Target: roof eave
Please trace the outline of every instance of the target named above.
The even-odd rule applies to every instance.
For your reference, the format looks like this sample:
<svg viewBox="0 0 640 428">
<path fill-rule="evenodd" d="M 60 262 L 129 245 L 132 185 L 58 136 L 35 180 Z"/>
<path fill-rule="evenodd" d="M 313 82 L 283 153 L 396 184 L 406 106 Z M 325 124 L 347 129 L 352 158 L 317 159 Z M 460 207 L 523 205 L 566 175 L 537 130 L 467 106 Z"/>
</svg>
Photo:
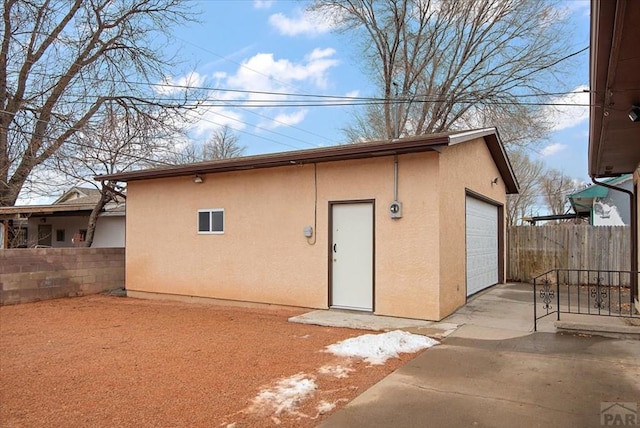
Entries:
<svg viewBox="0 0 640 428">
<path fill-rule="evenodd" d="M 96 204 L 79 204 L 77 205 L 31 205 L 7 207 L 0 207 L 0 218 L 8 218 L 11 216 L 26 214 L 30 216 L 63 215 L 72 215 L 76 213 L 79 215 L 92 211 Z"/>
<path fill-rule="evenodd" d="M 500 138 L 496 128 L 493 132 L 483 137 L 488 140 L 489 144 L 487 145 L 497 167 L 500 172 L 508 194 L 515 194 L 519 193 L 519 184 Z"/>
<path fill-rule="evenodd" d="M 175 167 L 152 169 L 105 175 L 95 176 L 94 180 L 129 181 L 148 179 L 166 178 L 196 174 L 216 173 L 294 165 L 319 163 L 359 159 L 438 150 L 450 143 L 448 136 L 440 136 L 426 141 L 422 138 L 414 138 L 376 143 L 368 143 L 338 146 L 334 146 L 327 148 L 278 153 L 274 154 L 251 156 L 211 162 L 203 162 Z"/>
<path fill-rule="evenodd" d="M 615 177 L 635 170 L 640 160 L 637 142 L 640 137 L 640 124 L 630 122 L 627 115 L 630 108 L 640 102 L 640 89 L 638 89 L 638 70 L 640 59 L 637 55 L 637 42 L 640 32 L 637 22 L 640 17 L 640 2 L 633 0 L 591 0 L 590 57 L 589 67 L 590 79 L 589 136 L 588 159 L 588 173 L 593 178 Z"/>
<path fill-rule="evenodd" d="M 436 135 L 405 138 L 396 140 L 338 146 L 323 148 L 244 157 L 217 161 L 203 162 L 179 166 L 144 170 L 97 176 L 93 179 L 127 182 L 139 180 L 167 178 L 200 174 L 217 173 L 297 165 L 361 159 L 431 151 L 439 152 L 445 147 L 480 138 L 484 138 L 493 159 L 499 170 L 506 187 L 507 193 L 511 194 L 518 193 L 518 183 L 499 136 L 495 127 L 475 130 Z"/>
<path fill-rule="evenodd" d="M 590 80 L 590 110 L 589 133 L 588 160 L 588 172 L 591 177 L 596 176 L 600 149 L 600 133 L 602 126 L 602 122 L 604 98 L 604 91 L 603 89 L 606 84 L 606 73 L 601 70 L 605 63 L 608 65 L 609 56 L 608 54 L 611 44 L 611 40 L 610 36 L 611 28 L 610 23 L 606 23 L 600 19 L 602 4 L 600 0 L 592 0 L 591 5 L 590 38 L 590 62 L 589 66 Z M 605 34 L 608 36 L 605 41 Z M 601 28 L 606 24 L 606 28 Z"/>
</svg>

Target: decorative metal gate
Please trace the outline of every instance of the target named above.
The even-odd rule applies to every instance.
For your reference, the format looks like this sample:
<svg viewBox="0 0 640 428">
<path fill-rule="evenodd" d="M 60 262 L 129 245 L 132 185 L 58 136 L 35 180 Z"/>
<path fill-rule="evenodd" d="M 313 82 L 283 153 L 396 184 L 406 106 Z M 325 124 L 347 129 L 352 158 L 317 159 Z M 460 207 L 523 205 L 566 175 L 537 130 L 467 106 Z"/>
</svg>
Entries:
<svg viewBox="0 0 640 428">
<path fill-rule="evenodd" d="M 638 271 L 577 270 L 579 269 L 555 269 L 546 272 L 534 278 L 534 330 L 537 331 L 537 321 L 549 315 L 556 314 L 558 321 L 561 313 L 619 317 L 639 317 L 634 308 L 635 292 L 635 283 L 638 279 Z"/>
</svg>

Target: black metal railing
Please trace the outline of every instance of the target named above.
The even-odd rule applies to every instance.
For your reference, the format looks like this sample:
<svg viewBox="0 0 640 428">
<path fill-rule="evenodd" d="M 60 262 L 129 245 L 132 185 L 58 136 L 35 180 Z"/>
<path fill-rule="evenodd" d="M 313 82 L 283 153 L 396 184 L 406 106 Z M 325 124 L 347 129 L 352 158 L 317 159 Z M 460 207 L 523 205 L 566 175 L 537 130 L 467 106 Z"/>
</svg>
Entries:
<svg viewBox="0 0 640 428">
<path fill-rule="evenodd" d="M 634 308 L 635 294 L 635 286 L 639 273 L 634 271 L 583 270 L 575 269 L 553 269 L 535 277 L 533 281 L 534 293 L 534 330 L 537 331 L 537 321 L 549 315 L 556 314 L 558 321 L 561 313 L 619 317 L 639 317 Z"/>
</svg>

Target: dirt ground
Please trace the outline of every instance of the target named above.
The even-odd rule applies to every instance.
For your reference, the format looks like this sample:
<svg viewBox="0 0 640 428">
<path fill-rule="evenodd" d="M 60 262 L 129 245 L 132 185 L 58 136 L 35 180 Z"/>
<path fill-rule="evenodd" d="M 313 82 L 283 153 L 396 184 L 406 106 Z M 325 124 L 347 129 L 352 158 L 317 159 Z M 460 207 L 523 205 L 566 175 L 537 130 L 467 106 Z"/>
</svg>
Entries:
<svg viewBox="0 0 640 428">
<path fill-rule="evenodd" d="M 98 295 L 0 307 L 0 424 L 4 427 L 60 426 L 177 427 L 313 426 L 414 356 L 406 354 L 381 366 L 371 366 L 361 361 L 341 359 L 323 351 L 327 345 L 370 332 L 289 323 L 286 318 L 305 312 L 293 309 L 251 309 L 226 306 L 140 300 L 120 297 Z M 257 395 L 268 398 L 280 381 L 297 375 L 318 385 L 313 394 L 301 400 L 295 396 L 274 405 L 255 402 Z"/>
</svg>

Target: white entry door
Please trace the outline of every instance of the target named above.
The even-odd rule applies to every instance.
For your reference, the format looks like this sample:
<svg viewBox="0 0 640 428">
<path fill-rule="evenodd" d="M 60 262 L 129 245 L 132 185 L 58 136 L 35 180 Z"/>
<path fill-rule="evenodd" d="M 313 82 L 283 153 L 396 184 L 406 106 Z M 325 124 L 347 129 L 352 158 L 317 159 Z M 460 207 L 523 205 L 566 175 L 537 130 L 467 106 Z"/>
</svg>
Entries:
<svg viewBox="0 0 640 428">
<path fill-rule="evenodd" d="M 331 307 L 336 308 L 367 311 L 373 311 L 373 203 L 350 203 L 348 204 L 332 204 L 332 213 L 331 272 Z"/>
<path fill-rule="evenodd" d="M 466 267 L 467 297 L 499 282 L 498 272 L 499 268 L 498 257 L 498 207 L 467 195 L 466 200 Z"/>
</svg>

